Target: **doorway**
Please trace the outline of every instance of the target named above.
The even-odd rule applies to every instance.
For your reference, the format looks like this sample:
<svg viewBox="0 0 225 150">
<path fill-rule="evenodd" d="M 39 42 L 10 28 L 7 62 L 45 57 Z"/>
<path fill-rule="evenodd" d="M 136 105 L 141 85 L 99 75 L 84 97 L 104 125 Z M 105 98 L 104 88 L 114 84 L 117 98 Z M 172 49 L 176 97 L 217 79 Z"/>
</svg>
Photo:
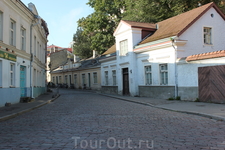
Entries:
<svg viewBox="0 0 225 150">
<path fill-rule="evenodd" d="M 129 89 L 129 75 L 128 68 L 124 68 L 123 71 L 123 94 L 125 95 L 129 95 L 130 94 Z"/>
<path fill-rule="evenodd" d="M 21 90 L 20 96 L 22 97 L 26 97 L 26 67 L 24 66 L 20 66 L 20 92 Z"/>
</svg>

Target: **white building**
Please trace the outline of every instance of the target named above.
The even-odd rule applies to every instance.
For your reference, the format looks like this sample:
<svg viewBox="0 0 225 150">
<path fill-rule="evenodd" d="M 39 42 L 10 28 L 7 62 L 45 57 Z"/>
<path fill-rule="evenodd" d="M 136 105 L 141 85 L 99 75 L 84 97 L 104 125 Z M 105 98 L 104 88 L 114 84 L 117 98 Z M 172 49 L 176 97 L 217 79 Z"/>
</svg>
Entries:
<svg viewBox="0 0 225 150">
<path fill-rule="evenodd" d="M 20 0 L 5 0 L 0 2 L 0 88 L 0 93 L 1 97 L 0 102 L 0 106 L 4 106 L 6 102 L 11 103 L 18 103 L 21 97 L 36 97 L 45 92 L 46 88 L 45 60 L 48 31 L 47 25 L 43 19 L 39 15 L 33 3 L 29 3 L 27 8 Z"/>
<path fill-rule="evenodd" d="M 106 79 L 102 79 L 102 91 L 111 91 L 109 89 L 111 85 L 106 82 L 108 74 L 113 66 L 116 73 L 118 94 L 127 94 L 133 96 L 146 96 L 156 98 L 167 98 L 180 96 L 183 99 L 193 100 L 198 98 L 198 75 L 197 70 L 198 66 L 203 66 L 196 64 L 194 67 L 194 72 L 192 77 L 183 78 L 183 72 L 189 73 L 193 72 L 193 67 L 187 67 L 179 62 L 180 58 L 187 57 L 191 55 L 221 50 L 225 49 L 224 38 L 225 40 L 225 16 L 214 3 L 210 3 L 179 15 L 157 23 L 158 24 L 142 23 L 121 20 L 114 34 L 116 41 L 116 61 L 109 60 L 102 63 L 102 77 Z M 216 64 L 221 65 L 221 62 Z"/>
</svg>

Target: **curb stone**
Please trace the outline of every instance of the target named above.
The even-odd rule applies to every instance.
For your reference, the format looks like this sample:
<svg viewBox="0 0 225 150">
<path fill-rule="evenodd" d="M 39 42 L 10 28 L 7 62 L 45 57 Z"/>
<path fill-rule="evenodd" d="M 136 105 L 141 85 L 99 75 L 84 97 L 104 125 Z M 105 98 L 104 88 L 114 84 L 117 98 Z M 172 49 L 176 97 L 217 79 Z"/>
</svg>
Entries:
<svg viewBox="0 0 225 150">
<path fill-rule="evenodd" d="M 43 106 L 52 102 L 56 100 L 60 95 L 59 93 L 56 97 L 45 102 L 43 102 L 43 103 L 31 108 L 24 110 L 23 110 L 19 112 L 4 116 L 5 117 L 0 117 L 0 122 L 5 121 L 10 119 L 15 118 L 15 117 L 28 112 Z"/>
<path fill-rule="evenodd" d="M 204 113 L 196 112 L 184 111 L 172 109 L 167 108 L 154 105 L 153 105 L 149 103 L 139 102 L 135 101 L 120 97 L 115 96 L 107 95 L 100 93 L 97 94 L 113 98 L 119 99 L 125 101 L 134 103 L 143 105 L 148 106 L 155 108 L 166 110 L 175 112 L 184 113 L 188 114 L 195 115 L 208 118 L 211 119 L 213 119 L 219 121 L 225 121 L 225 118 L 223 117 L 212 115 Z"/>
</svg>

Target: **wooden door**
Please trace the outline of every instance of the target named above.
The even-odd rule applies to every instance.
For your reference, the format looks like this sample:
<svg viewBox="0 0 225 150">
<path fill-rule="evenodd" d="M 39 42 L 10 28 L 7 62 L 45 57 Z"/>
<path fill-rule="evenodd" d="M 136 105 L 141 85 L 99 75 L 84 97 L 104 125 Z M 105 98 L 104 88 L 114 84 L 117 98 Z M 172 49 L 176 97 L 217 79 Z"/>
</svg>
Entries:
<svg viewBox="0 0 225 150">
<path fill-rule="evenodd" d="M 124 68 L 123 71 L 123 94 L 125 95 L 129 95 L 130 94 L 129 89 L 129 75 L 128 68 Z"/>
</svg>

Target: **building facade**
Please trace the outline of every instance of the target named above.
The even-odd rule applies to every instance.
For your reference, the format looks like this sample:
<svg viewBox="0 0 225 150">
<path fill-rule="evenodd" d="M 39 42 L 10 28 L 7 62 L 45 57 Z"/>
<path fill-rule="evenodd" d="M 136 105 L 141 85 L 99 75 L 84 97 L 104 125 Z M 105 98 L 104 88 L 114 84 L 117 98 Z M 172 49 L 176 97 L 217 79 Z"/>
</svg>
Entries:
<svg viewBox="0 0 225 150">
<path fill-rule="evenodd" d="M 112 68 L 116 69 L 117 87 L 117 93 L 121 95 L 144 96 L 155 98 L 162 98 L 164 99 L 180 97 L 185 100 L 194 100 L 199 97 L 198 77 L 197 68 L 205 65 L 194 63 L 188 67 L 184 63 L 180 63 L 181 58 L 185 58 L 191 55 L 216 51 L 225 49 L 224 38 L 225 40 L 225 16 L 214 3 L 210 3 L 179 15 L 157 23 L 156 24 L 132 22 L 133 21 L 121 21 L 114 33 L 116 40 L 116 60 L 106 60 L 102 65 L 102 79 L 102 91 L 109 91 L 110 86 L 107 86 L 105 80 L 107 80 L 107 73 L 111 72 Z M 183 78 L 183 72 L 192 72 L 194 76 Z M 219 63 L 211 63 L 215 64 L 219 65 Z M 199 62 L 204 63 L 205 61 Z"/>
<path fill-rule="evenodd" d="M 95 90 L 99 91 L 101 88 L 101 73 L 100 69 L 101 69 L 100 63 L 99 61 L 100 57 L 96 57 L 87 59 L 83 60 L 80 60 L 76 58 L 72 59 L 68 59 L 68 63 L 51 72 L 51 83 L 52 81 L 55 85 L 59 85 L 61 87 L 71 88 L 80 89 L 88 89 Z"/>
<path fill-rule="evenodd" d="M 26 6 L 19 0 L 11 0 L 9 1 L 0 1 L 0 87 L 0 91 L 1 97 L 0 102 L 0 106 L 4 106 L 6 102 L 7 103 L 18 103 L 21 97 L 30 97 L 34 98 L 45 92 L 46 88 L 45 77 L 46 79 L 45 68 L 45 61 L 46 50 L 48 31 L 47 25 L 43 19 L 39 16 L 34 4 L 30 3 Z"/>
</svg>

